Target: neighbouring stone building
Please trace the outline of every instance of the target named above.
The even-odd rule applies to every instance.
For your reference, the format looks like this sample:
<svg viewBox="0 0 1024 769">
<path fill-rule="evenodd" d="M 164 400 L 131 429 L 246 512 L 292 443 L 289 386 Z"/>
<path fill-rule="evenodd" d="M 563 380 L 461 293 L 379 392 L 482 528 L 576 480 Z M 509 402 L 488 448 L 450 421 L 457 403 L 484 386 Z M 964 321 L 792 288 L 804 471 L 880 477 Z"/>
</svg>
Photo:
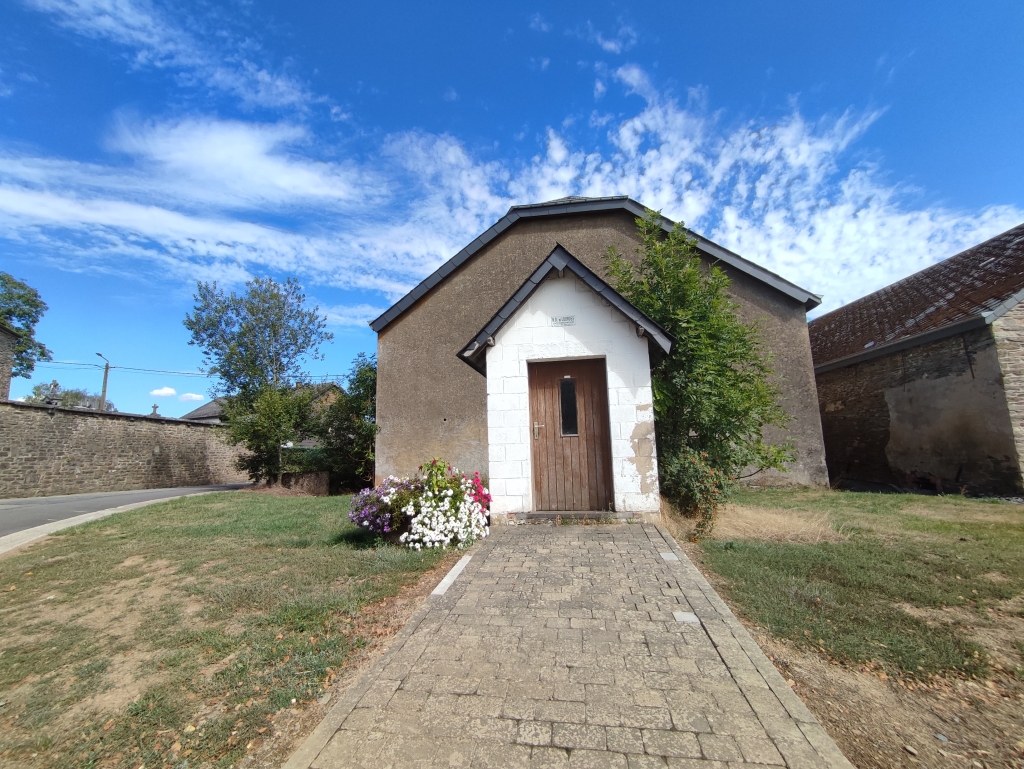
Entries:
<svg viewBox="0 0 1024 769">
<path fill-rule="evenodd" d="M 657 513 L 659 506 L 650 370 L 651 357 L 666 354 L 674 340 L 604 282 L 606 249 L 613 247 L 628 258 L 639 259 L 636 219 L 646 213 L 642 205 L 626 197 L 568 199 L 516 207 L 370 324 L 378 334 L 378 361 L 376 477 L 411 475 L 431 457 L 443 457 L 467 472 L 478 470 L 489 479 L 493 520 L 540 511 L 613 511 L 623 514 Z M 697 246 L 704 259 L 721 267 L 732 280 L 731 293 L 745 320 L 757 320 L 775 360 L 785 410 L 793 417 L 786 434 L 771 430 L 767 439 L 792 438 L 798 457 L 786 474 L 772 473 L 756 480 L 764 483 L 818 485 L 827 481 L 805 312 L 821 303 L 817 296 L 697 235 Z"/>
<path fill-rule="evenodd" d="M 1016 494 L 1022 491 L 1022 458 L 1024 454 L 1024 283 L 1024 224 L 810 322 L 810 331 L 828 468 L 832 481 L 854 480 L 956 493 L 961 490 L 976 494 Z"/>
<path fill-rule="evenodd" d="M 0 402 L 9 399 L 14 359 L 14 348 L 18 335 L 4 324 L 0 322 Z"/>
</svg>

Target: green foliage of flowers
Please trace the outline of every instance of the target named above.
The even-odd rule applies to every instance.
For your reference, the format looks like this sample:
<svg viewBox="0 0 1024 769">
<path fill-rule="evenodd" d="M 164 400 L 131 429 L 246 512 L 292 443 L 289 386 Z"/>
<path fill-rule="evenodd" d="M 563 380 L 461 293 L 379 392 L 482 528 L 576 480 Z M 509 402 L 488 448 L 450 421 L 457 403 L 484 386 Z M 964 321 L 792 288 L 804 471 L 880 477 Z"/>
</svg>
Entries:
<svg viewBox="0 0 1024 769">
<path fill-rule="evenodd" d="M 663 493 L 686 511 L 700 516 L 702 534 L 712 529 L 716 509 L 729 493 L 730 483 L 744 473 L 783 468 L 794 456 L 791 443 L 776 445 L 765 442 L 762 431 L 769 426 L 784 427 L 790 418 L 781 408 L 770 354 L 765 349 L 756 323 L 744 323 L 737 315 L 738 306 L 729 298 L 730 279 L 718 265 L 703 266 L 694 240 L 680 224 L 665 234 L 658 213 L 652 211 L 636 221 L 641 240 L 637 265 L 610 247 L 606 256 L 610 281 L 617 291 L 671 334 L 676 340 L 670 354 L 653 363 L 652 381 L 661 488 Z"/>
</svg>

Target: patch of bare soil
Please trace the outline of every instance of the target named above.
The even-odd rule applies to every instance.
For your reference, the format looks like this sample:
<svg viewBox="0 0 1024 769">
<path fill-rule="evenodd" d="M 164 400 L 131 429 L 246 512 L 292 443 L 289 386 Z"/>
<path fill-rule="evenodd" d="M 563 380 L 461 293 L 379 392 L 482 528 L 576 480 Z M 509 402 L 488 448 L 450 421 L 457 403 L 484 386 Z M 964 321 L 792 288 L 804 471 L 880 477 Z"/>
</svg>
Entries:
<svg viewBox="0 0 1024 769">
<path fill-rule="evenodd" d="M 893 679 L 871 665 L 846 666 L 817 652 L 800 649 L 741 619 L 747 630 L 853 764 L 861 769 L 907 767 L 970 767 L 978 769 L 993 767 L 1024 768 L 1024 682 L 1014 675 L 1008 652 L 1015 638 L 1022 638 L 1019 608 L 1008 604 L 979 620 L 978 615 L 961 616 L 946 612 L 929 613 L 928 622 L 964 622 L 977 642 L 993 653 L 994 675 L 986 681 L 934 677 L 926 681 Z M 683 539 L 680 544 L 715 589 L 721 591 L 725 580 L 701 566 L 699 547 Z"/>
<path fill-rule="evenodd" d="M 403 588 L 397 596 L 366 607 L 361 612 L 351 633 L 372 640 L 359 654 L 344 663 L 340 674 L 314 705 L 301 708 L 289 708 L 275 715 L 271 721 L 268 736 L 258 745 L 254 744 L 249 753 L 238 763 L 238 769 L 268 769 L 281 766 L 323 719 L 331 707 L 371 663 L 386 651 L 389 641 L 410 619 L 426 598 L 463 554 L 460 550 L 448 554 L 435 569 L 423 574 L 415 584 Z"/>
</svg>

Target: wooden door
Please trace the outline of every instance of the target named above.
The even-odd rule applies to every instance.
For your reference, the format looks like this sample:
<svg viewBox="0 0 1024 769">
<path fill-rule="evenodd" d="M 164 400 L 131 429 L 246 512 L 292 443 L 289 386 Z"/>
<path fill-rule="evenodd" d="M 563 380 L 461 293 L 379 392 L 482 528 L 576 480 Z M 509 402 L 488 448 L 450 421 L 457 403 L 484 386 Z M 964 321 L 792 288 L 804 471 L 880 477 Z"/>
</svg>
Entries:
<svg viewBox="0 0 1024 769">
<path fill-rule="evenodd" d="M 613 494 L 606 368 L 604 359 L 528 363 L 534 503 L 535 511 L 607 511 L 613 509 Z"/>
</svg>

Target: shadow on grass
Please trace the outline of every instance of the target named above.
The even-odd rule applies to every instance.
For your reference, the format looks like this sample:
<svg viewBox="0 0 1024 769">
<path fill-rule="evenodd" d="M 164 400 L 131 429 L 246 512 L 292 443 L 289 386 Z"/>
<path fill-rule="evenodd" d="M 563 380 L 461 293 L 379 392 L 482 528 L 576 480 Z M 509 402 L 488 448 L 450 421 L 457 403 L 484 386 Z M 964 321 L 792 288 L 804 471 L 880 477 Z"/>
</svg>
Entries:
<svg viewBox="0 0 1024 769">
<path fill-rule="evenodd" d="M 344 545 L 359 550 L 372 549 L 378 546 L 381 542 L 379 535 L 362 528 L 353 527 L 344 529 L 331 537 L 329 541 L 333 545 Z"/>
</svg>

